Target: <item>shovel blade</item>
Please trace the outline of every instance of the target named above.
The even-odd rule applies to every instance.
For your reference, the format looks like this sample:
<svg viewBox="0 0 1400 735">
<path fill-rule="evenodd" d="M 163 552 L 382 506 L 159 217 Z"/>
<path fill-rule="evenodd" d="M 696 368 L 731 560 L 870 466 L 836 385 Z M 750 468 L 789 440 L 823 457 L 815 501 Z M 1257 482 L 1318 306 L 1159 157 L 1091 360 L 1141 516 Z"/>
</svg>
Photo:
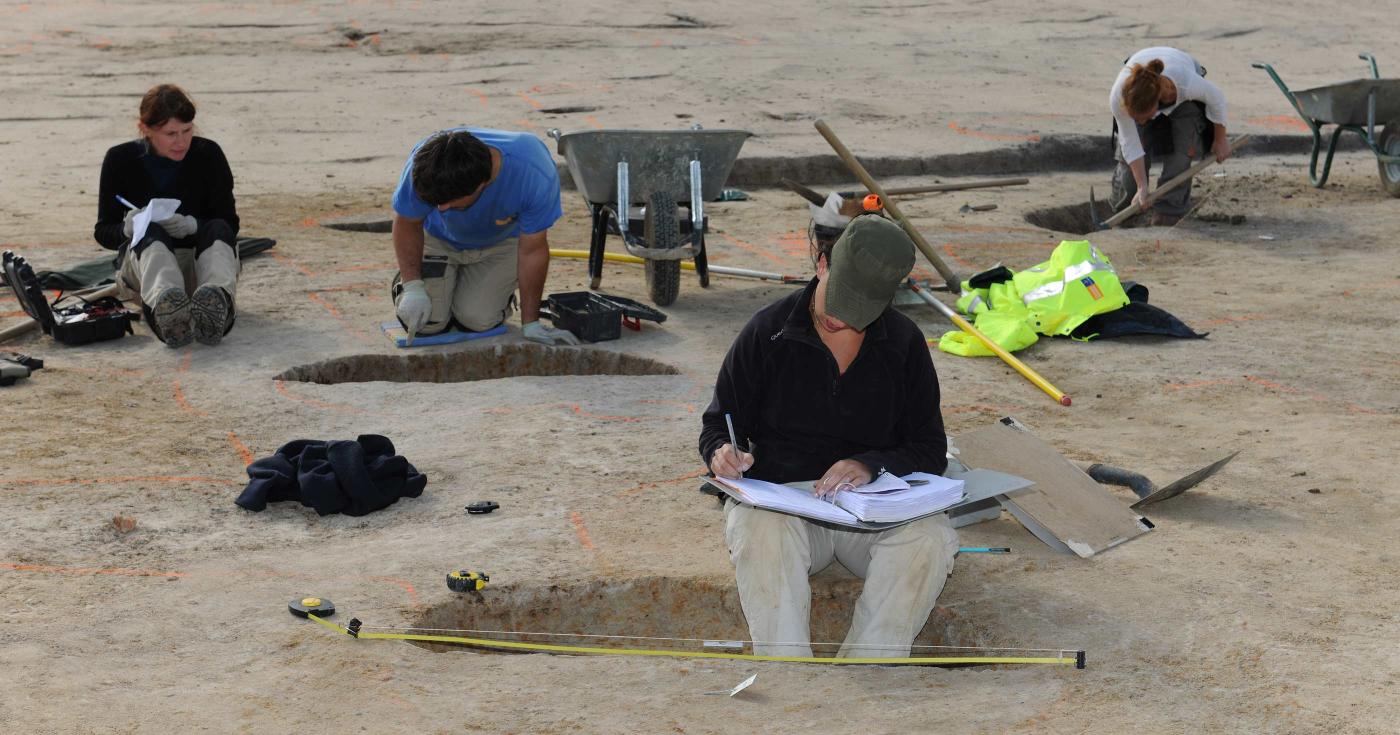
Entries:
<svg viewBox="0 0 1400 735">
<path fill-rule="evenodd" d="M 1237 451 L 1203 468 L 1189 474 L 1159 489 L 1130 506 L 1135 509 L 1174 497 L 1199 484 L 1215 474 L 1233 460 L 1240 453 Z"/>
</svg>

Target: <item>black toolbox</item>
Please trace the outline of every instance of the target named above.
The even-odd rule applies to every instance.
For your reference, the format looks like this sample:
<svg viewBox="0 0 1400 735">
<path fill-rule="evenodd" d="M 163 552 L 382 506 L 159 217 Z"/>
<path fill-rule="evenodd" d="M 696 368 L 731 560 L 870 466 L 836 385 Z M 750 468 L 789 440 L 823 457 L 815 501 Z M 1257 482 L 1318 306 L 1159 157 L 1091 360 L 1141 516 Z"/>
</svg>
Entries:
<svg viewBox="0 0 1400 735">
<path fill-rule="evenodd" d="M 79 298 L 77 304 L 58 308 L 57 301 L 51 306 L 32 268 L 24 258 L 6 250 L 0 258 L 0 264 L 5 282 L 13 291 L 23 310 L 41 325 L 42 330 L 59 342 L 68 345 L 79 345 L 114 339 L 133 333 L 131 325 L 134 315 L 115 297 L 108 296 L 90 301 Z"/>
<path fill-rule="evenodd" d="M 586 291 L 551 294 L 546 299 L 547 314 L 558 328 L 566 329 L 584 341 L 597 342 L 617 339 L 625 322 L 630 329 L 640 330 L 640 320 L 644 319 L 658 323 L 664 322 L 667 317 L 662 312 L 625 297 L 613 296 Z"/>
</svg>

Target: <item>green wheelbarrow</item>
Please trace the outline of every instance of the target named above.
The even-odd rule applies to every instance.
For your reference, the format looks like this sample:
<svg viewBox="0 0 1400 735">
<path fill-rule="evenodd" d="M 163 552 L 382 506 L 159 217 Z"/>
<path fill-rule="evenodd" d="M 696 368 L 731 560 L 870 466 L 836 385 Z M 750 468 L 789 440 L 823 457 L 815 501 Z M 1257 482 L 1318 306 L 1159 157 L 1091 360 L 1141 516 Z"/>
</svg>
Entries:
<svg viewBox="0 0 1400 735">
<path fill-rule="evenodd" d="M 1267 72 L 1311 130 L 1313 139 L 1308 181 L 1315 187 L 1321 188 L 1326 183 L 1339 138 L 1343 132 L 1350 131 L 1359 134 L 1377 158 L 1382 188 L 1393 197 L 1400 197 L 1400 79 L 1381 79 L 1374 55 L 1362 52 L 1358 57 L 1369 63 L 1371 77 L 1294 92 L 1289 90 L 1270 64 L 1256 63 L 1251 65 Z M 1322 147 L 1322 125 L 1336 125 L 1331 134 L 1321 175 L 1317 173 L 1318 157 Z M 1376 130 L 1378 122 L 1384 124 L 1384 130 L 1377 137 Z"/>
</svg>

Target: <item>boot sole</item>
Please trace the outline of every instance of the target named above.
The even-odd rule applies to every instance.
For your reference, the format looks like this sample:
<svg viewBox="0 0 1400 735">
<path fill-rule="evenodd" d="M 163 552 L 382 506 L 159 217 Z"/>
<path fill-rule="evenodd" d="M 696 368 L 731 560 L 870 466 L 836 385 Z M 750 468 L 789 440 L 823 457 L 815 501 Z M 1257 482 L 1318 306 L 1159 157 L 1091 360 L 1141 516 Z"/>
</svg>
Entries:
<svg viewBox="0 0 1400 735">
<path fill-rule="evenodd" d="M 191 329 L 191 301 L 184 293 L 176 289 L 169 289 L 162 293 L 151 310 L 157 334 L 167 346 L 174 348 L 183 347 L 193 341 L 194 335 Z"/>
<path fill-rule="evenodd" d="M 227 298 L 221 289 L 205 286 L 196 290 L 192 298 L 192 320 L 194 336 L 200 343 L 208 345 L 218 344 L 227 330 L 230 307 Z"/>
</svg>

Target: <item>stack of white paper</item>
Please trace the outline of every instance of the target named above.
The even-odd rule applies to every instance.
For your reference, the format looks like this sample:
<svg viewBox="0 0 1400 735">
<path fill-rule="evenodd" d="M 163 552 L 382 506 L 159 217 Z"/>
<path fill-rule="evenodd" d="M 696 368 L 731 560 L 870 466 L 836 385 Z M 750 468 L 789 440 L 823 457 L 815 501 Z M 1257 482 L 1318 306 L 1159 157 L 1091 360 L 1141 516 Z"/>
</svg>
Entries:
<svg viewBox="0 0 1400 735">
<path fill-rule="evenodd" d="M 902 478 L 884 475 L 875 482 L 855 489 L 838 491 L 834 502 L 816 498 L 809 486 L 801 488 L 744 478 L 735 480 L 716 478 L 712 479 L 740 502 L 757 507 L 842 525 L 861 527 L 867 524 L 897 524 L 937 512 L 955 504 L 962 498 L 964 482 L 922 473 L 915 473 Z"/>
<path fill-rule="evenodd" d="M 863 522 L 878 523 L 897 522 L 922 516 L 950 506 L 958 502 L 962 497 L 964 485 L 963 481 L 922 473 L 915 473 L 901 478 L 902 489 L 896 487 L 888 489 L 871 491 L 872 484 L 851 490 L 840 491 L 836 497 L 835 503 Z"/>
</svg>

